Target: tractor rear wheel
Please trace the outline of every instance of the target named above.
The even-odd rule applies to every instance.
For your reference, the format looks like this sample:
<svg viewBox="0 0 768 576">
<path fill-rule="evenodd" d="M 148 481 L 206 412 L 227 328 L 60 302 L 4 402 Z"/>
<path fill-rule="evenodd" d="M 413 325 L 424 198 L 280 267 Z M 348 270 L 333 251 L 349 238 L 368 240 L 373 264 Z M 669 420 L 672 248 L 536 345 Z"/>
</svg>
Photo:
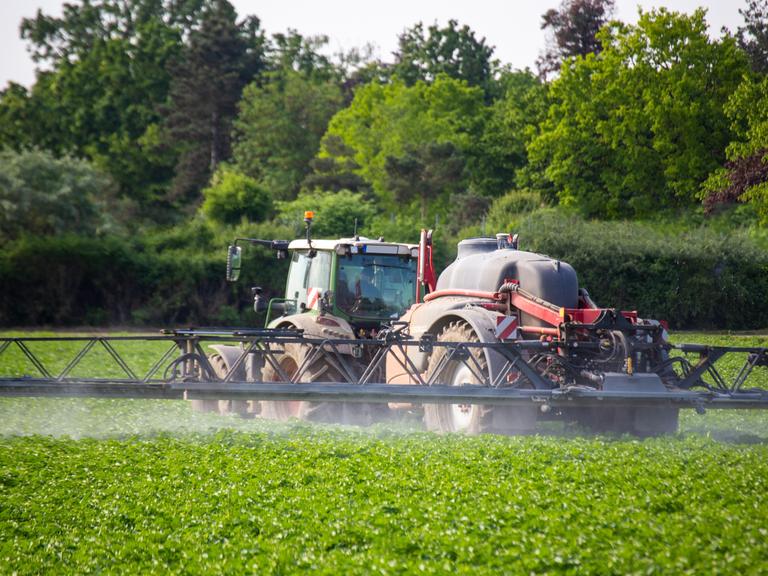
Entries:
<svg viewBox="0 0 768 576">
<path fill-rule="evenodd" d="M 538 413 L 534 407 L 516 407 L 469 404 L 424 404 L 424 420 L 428 430 L 444 433 L 460 432 L 470 434 L 487 433 L 510 434 L 521 434 L 530 433 L 534 430 Z M 484 349 L 476 347 L 466 349 L 472 358 L 463 361 L 458 359 L 450 361 L 442 367 L 437 383 L 451 386 L 470 385 L 487 386 L 489 378 L 488 365 Z M 449 323 L 438 335 L 437 342 L 480 342 L 472 328 L 465 322 L 457 321 Z M 443 358 L 450 353 L 450 348 L 437 346 L 430 358 L 428 366 L 428 379 L 444 362 Z"/>
</svg>

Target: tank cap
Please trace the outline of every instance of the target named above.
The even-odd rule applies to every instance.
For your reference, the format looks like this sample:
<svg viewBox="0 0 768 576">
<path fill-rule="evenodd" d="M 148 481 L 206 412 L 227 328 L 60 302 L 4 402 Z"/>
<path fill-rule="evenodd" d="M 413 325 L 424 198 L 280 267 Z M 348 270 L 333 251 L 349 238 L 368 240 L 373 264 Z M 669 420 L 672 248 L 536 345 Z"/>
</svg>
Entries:
<svg viewBox="0 0 768 576">
<path fill-rule="evenodd" d="M 518 249 L 518 234 L 496 233 L 497 249 Z"/>
</svg>

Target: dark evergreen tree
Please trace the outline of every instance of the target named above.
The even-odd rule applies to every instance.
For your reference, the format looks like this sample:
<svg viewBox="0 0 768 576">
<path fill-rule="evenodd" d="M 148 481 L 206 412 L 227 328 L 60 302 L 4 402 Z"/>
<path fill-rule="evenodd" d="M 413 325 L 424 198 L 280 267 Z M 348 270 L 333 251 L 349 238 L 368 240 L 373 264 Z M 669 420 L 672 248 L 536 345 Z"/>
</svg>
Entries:
<svg viewBox="0 0 768 576">
<path fill-rule="evenodd" d="M 737 29 L 736 37 L 740 46 L 749 56 L 752 69 L 761 74 L 768 74 L 768 0 L 748 0 L 746 9 L 739 9 L 739 13 L 743 16 L 745 24 Z"/>
<path fill-rule="evenodd" d="M 550 74 L 559 70 L 561 62 L 566 58 L 579 56 L 583 57 L 591 53 L 600 53 L 601 45 L 596 35 L 600 28 L 608 22 L 613 12 L 614 6 L 614 0 L 563 0 L 559 9 L 551 9 L 543 14 L 541 28 L 548 31 L 552 35 L 549 39 L 547 48 L 544 53 L 537 61 L 537 66 L 541 77 L 545 77 Z"/>
<path fill-rule="evenodd" d="M 238 23 L 236 11 L 227 0 L 214 0 L 204 10 L 200 26 L 190 33 L 180 59 L 171 67 L 172 78 L 169 104 L 166 108 L 166 125 L 169 140 L 179 154 L 175 175 L 168 198 L 177 205 L 182 204 L 189 209 L 194 209 L 201 199 L 200 193 L 219 163 L 229 158 L 231 127 L 243 89 L 264 67 L 264 37 L 257 18 L 249 17 Z"/>
<path fill-rule="evenodd" d="M 303 36 L 294 30 L 288 30 L 287 34 L 279 33 L 273 34 L 267 50 L 267 69 L 278 74 L 292 72 L 299 73 L 306 78 L 323 81 L 339 80 L 339 71 L 327 56 L 319 51 L 328 44 L 328 38 L 324 36 Z"/>
<path fill-rule="evenodd" d="M 308 190 L 320 190 L 336 192 L 347 190 L 357 193 L 370 194 L 370 187 L 358 173 L 360 166 L 354 159 L 354 150 L 345 144 L 343 140 L 337 135 L 327 134 L 322 141 L 324 155 L 315 157 L 310 163 L 312 172 L 306 176 L 301 186 Z"/>
</svg>

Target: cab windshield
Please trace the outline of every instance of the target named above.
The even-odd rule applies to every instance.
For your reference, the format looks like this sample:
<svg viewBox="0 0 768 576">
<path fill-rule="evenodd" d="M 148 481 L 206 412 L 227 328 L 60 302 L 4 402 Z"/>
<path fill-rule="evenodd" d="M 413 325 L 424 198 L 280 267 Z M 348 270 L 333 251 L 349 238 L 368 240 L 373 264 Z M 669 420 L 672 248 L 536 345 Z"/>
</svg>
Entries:
<svg viewBox="0 0 768 576">
<path fill-rule="evenodd" d="M 337 294 L 336 299 L 338 307 L 349 315 L 361 318 L 381 319 L 399 317 L 415 302 L 416 276 L 416 260 L 407 256 L 355 254 L 339 260 L 337 275 Z"/>
</svg>

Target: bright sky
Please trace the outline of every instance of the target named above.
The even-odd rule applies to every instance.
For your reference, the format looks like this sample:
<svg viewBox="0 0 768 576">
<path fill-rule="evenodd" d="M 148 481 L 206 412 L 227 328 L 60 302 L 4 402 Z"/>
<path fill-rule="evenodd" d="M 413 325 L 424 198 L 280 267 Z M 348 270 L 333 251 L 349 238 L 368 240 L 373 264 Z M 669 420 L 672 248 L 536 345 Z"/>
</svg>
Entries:
<svg viewBox="0 0 768 576">
<path fill-rule="evenodd" d="M 405 29 L 420 21 L 429 24 L 436 22 L 443 26 L 450 18 L 469 25 L 479 37 L 485 37 L 488 44 L 496 47 L 495 56 L 503 63 L 508 63 L 517 68 L 534 67 L 534 62 L 545 45 L 545 34 L 540 28 L 541 14 L 551 7 L 559 6 L 559 0 L 526 1 L 522 0 L 477 0 L 471 3 L 464 0 L 393 0 L 383 3 L 360 0 L 273 0 L 265 3 L 252 0 L 231 0 L 241 16 L 255 13 L 261 20 L 262 26 L 268 33 L 283 32 L 291 27 L 304 35 L 326 34 L 330 39 L 330 51 L 334 52 L 373 43 L 383 60 L 389 61 L 397 45 L 397 37 Z M 26 45 L 19 37 L 18 29 L 21 18 L 34 16 L 39 7 L 46 14 L 60 14 L 63 0 L 0 0 L 0 89 L 11 80 L 30 86 L 34 79 L 34 66 L 26 50 Z M 672 10 L 690 13 L 699 5 L 707 8 L 711 35 L 716 36 L 724 25 L 734 31 L 743 21 L 737 10 L 746 5 L 746 0 L 617 0 L 615 17 L 627 22 L 636 22 L 638 4 L 647 10 L 653 7 L 664 6 Z"/>
</svg>

